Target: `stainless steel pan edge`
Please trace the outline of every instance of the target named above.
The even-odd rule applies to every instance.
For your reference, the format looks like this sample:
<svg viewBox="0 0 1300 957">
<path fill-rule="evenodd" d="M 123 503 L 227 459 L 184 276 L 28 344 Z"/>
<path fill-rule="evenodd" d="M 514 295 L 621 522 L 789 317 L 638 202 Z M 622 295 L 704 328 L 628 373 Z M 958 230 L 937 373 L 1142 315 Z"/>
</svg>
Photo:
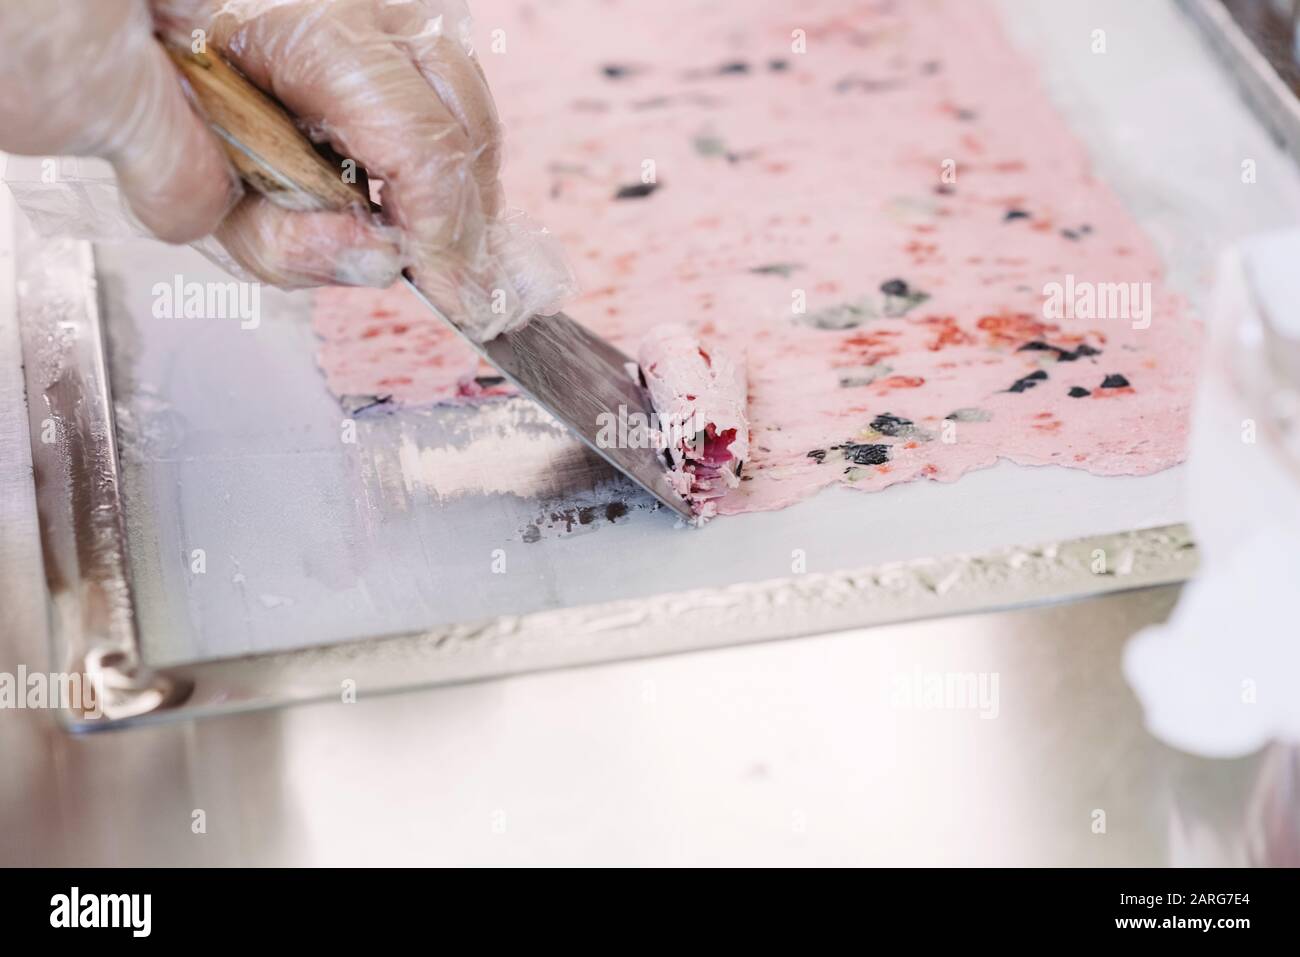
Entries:
<svg viewBox="0 0 1300 957">
<path fill-rule="evenodd" d="M 1258 50 L 1219 0 L 1175 0 L 1178 6 L 1201 31 L 1207 43 L 1235 80 L 1243 98 L 1258 118 L 1295 159 L 1300 161 L 1300 102 L 1263 54 Z"/>
</svg>

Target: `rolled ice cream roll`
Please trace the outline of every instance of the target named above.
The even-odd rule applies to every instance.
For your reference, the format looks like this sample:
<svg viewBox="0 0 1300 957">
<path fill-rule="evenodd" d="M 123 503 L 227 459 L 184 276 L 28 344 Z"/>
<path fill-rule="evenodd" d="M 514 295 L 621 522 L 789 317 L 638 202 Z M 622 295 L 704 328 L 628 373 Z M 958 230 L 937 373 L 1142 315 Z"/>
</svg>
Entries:
<svg viewBox="0 0 1300 957">
<path fill-rule="evenodd" d="M 702 520 L 717 514 L 717 500 L 740 483 L 740 470 L 749 453 L 749 426 L 746 414 L 747 380 L 743 357 L 730 356 L 713 344 L 703 342 L 684 325 L 671 324 L 654 327 L 640 343 L 637 358 L 645 388 L 658 419 L 656 425 L 667 456 L 670 481 Z"/>
</svg>

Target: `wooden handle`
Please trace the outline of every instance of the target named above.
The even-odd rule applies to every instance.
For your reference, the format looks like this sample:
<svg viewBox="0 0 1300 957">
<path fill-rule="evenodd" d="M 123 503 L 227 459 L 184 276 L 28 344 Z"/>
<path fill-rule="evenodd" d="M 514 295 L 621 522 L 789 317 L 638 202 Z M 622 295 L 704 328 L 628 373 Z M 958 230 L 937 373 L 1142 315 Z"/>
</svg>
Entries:
<svg viewBox="0 0 1300 957">
<path fill-rule="evenodd" d="M 370 208 L 363 170 L 351 167 L 353 182 L 346 182 L 344 166 L 329 162 L 299 130 L 287 112 L 217 54 L 197 53 L 169 42 L 163 45 L 186 80 L 193 95 L 213 130 L 217 133 L 241 178 L 252 188 L 283 208 L 299 211 L 341 210 L 359 205 Z"/>
</svg>

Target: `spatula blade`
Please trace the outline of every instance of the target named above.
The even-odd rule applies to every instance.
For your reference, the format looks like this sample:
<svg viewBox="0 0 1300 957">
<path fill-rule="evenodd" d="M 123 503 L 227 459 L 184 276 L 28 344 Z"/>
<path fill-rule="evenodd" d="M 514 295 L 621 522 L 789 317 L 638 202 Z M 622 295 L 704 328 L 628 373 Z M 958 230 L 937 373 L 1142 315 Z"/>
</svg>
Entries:
<svg viewBox="0 0 1300 957">
<path fill-rule="evenodd" d="M 666 465 L 660 451 L 651 444 L 622 441 L 637 422 L 653 422 L 652 411 L 643 391 L 625 368 L 632 361 L 616 348 L 561 312 L 551 316 L 536 316 L 524 326 L 483 343 L 461 334 L 470 345 L 525 395 L 537 403 L 608 462 L 685 520 L 694 518 L 690 506 L 668 481 Z M 408 278 L 407 283 L 414 293 L 440 317 L 441 313 Z M 600 433 L 613 422 L 613 442 L 601 440 Z M 619 430 L 619 422 L 631 424 Z"/>
</svg>

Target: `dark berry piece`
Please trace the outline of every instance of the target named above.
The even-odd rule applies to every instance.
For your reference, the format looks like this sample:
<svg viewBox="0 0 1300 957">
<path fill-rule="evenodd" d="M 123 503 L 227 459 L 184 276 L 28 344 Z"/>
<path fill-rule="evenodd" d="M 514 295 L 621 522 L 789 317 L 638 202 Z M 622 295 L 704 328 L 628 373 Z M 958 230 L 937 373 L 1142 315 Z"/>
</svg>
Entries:
<svg viewBox="0 0 1300 957">
<path fill-rule="evenodd" d="M 858 465 L 878 465 L 886 463 L 889 458 L 889 446 L 880 444 L 848 444 L 843 446 L 844 458 Z"/>
<path fill-rule="evenodd" d="M 1049 377 L 1046 372 L 1042 370 L 1038 370 L 1016 381 L 1007 391 L 1014 393 L 1022 393 L 1035 387 L 1041 381 L 1045 380 Z"/>
<path fill-rule="evenodd" d="M 620 187 L 614 198 L 618 200 L 641 198 L 647 197 L 660 187 L 658 182 L 651 182 L 649 183 L 639 183 Z"/>
<path fill-rule="evenodd" d="M 1089 390 L 1081 387 L 1075 386 L 1070 389 L 1068 393 L 1069 396 L 1075 398 L 1087 397 L 1092 394 Z"/>
<path fill-rule="evenodd" d="M 911 420 L 886 413 L 878 416 L 872 421 L 871 426 L 875 431 L 887 436 L 895 437 L 911 428 L 914 424 Z"/>
<path fill-rule="evenodd" d="M 788 279 L 794 272 L 803 268 L 801 263 L 769 263 L 750 268 L 748 272 L 760 275 L 773 275 Z"/>
<path fill-rule="evenodd" d="M 1125 388 L 1130 386 L 1129 380 L 1125 376 L 1118 374 L 1111 374 L 1106 376 L 1100 388 Z"/>
</svg>

